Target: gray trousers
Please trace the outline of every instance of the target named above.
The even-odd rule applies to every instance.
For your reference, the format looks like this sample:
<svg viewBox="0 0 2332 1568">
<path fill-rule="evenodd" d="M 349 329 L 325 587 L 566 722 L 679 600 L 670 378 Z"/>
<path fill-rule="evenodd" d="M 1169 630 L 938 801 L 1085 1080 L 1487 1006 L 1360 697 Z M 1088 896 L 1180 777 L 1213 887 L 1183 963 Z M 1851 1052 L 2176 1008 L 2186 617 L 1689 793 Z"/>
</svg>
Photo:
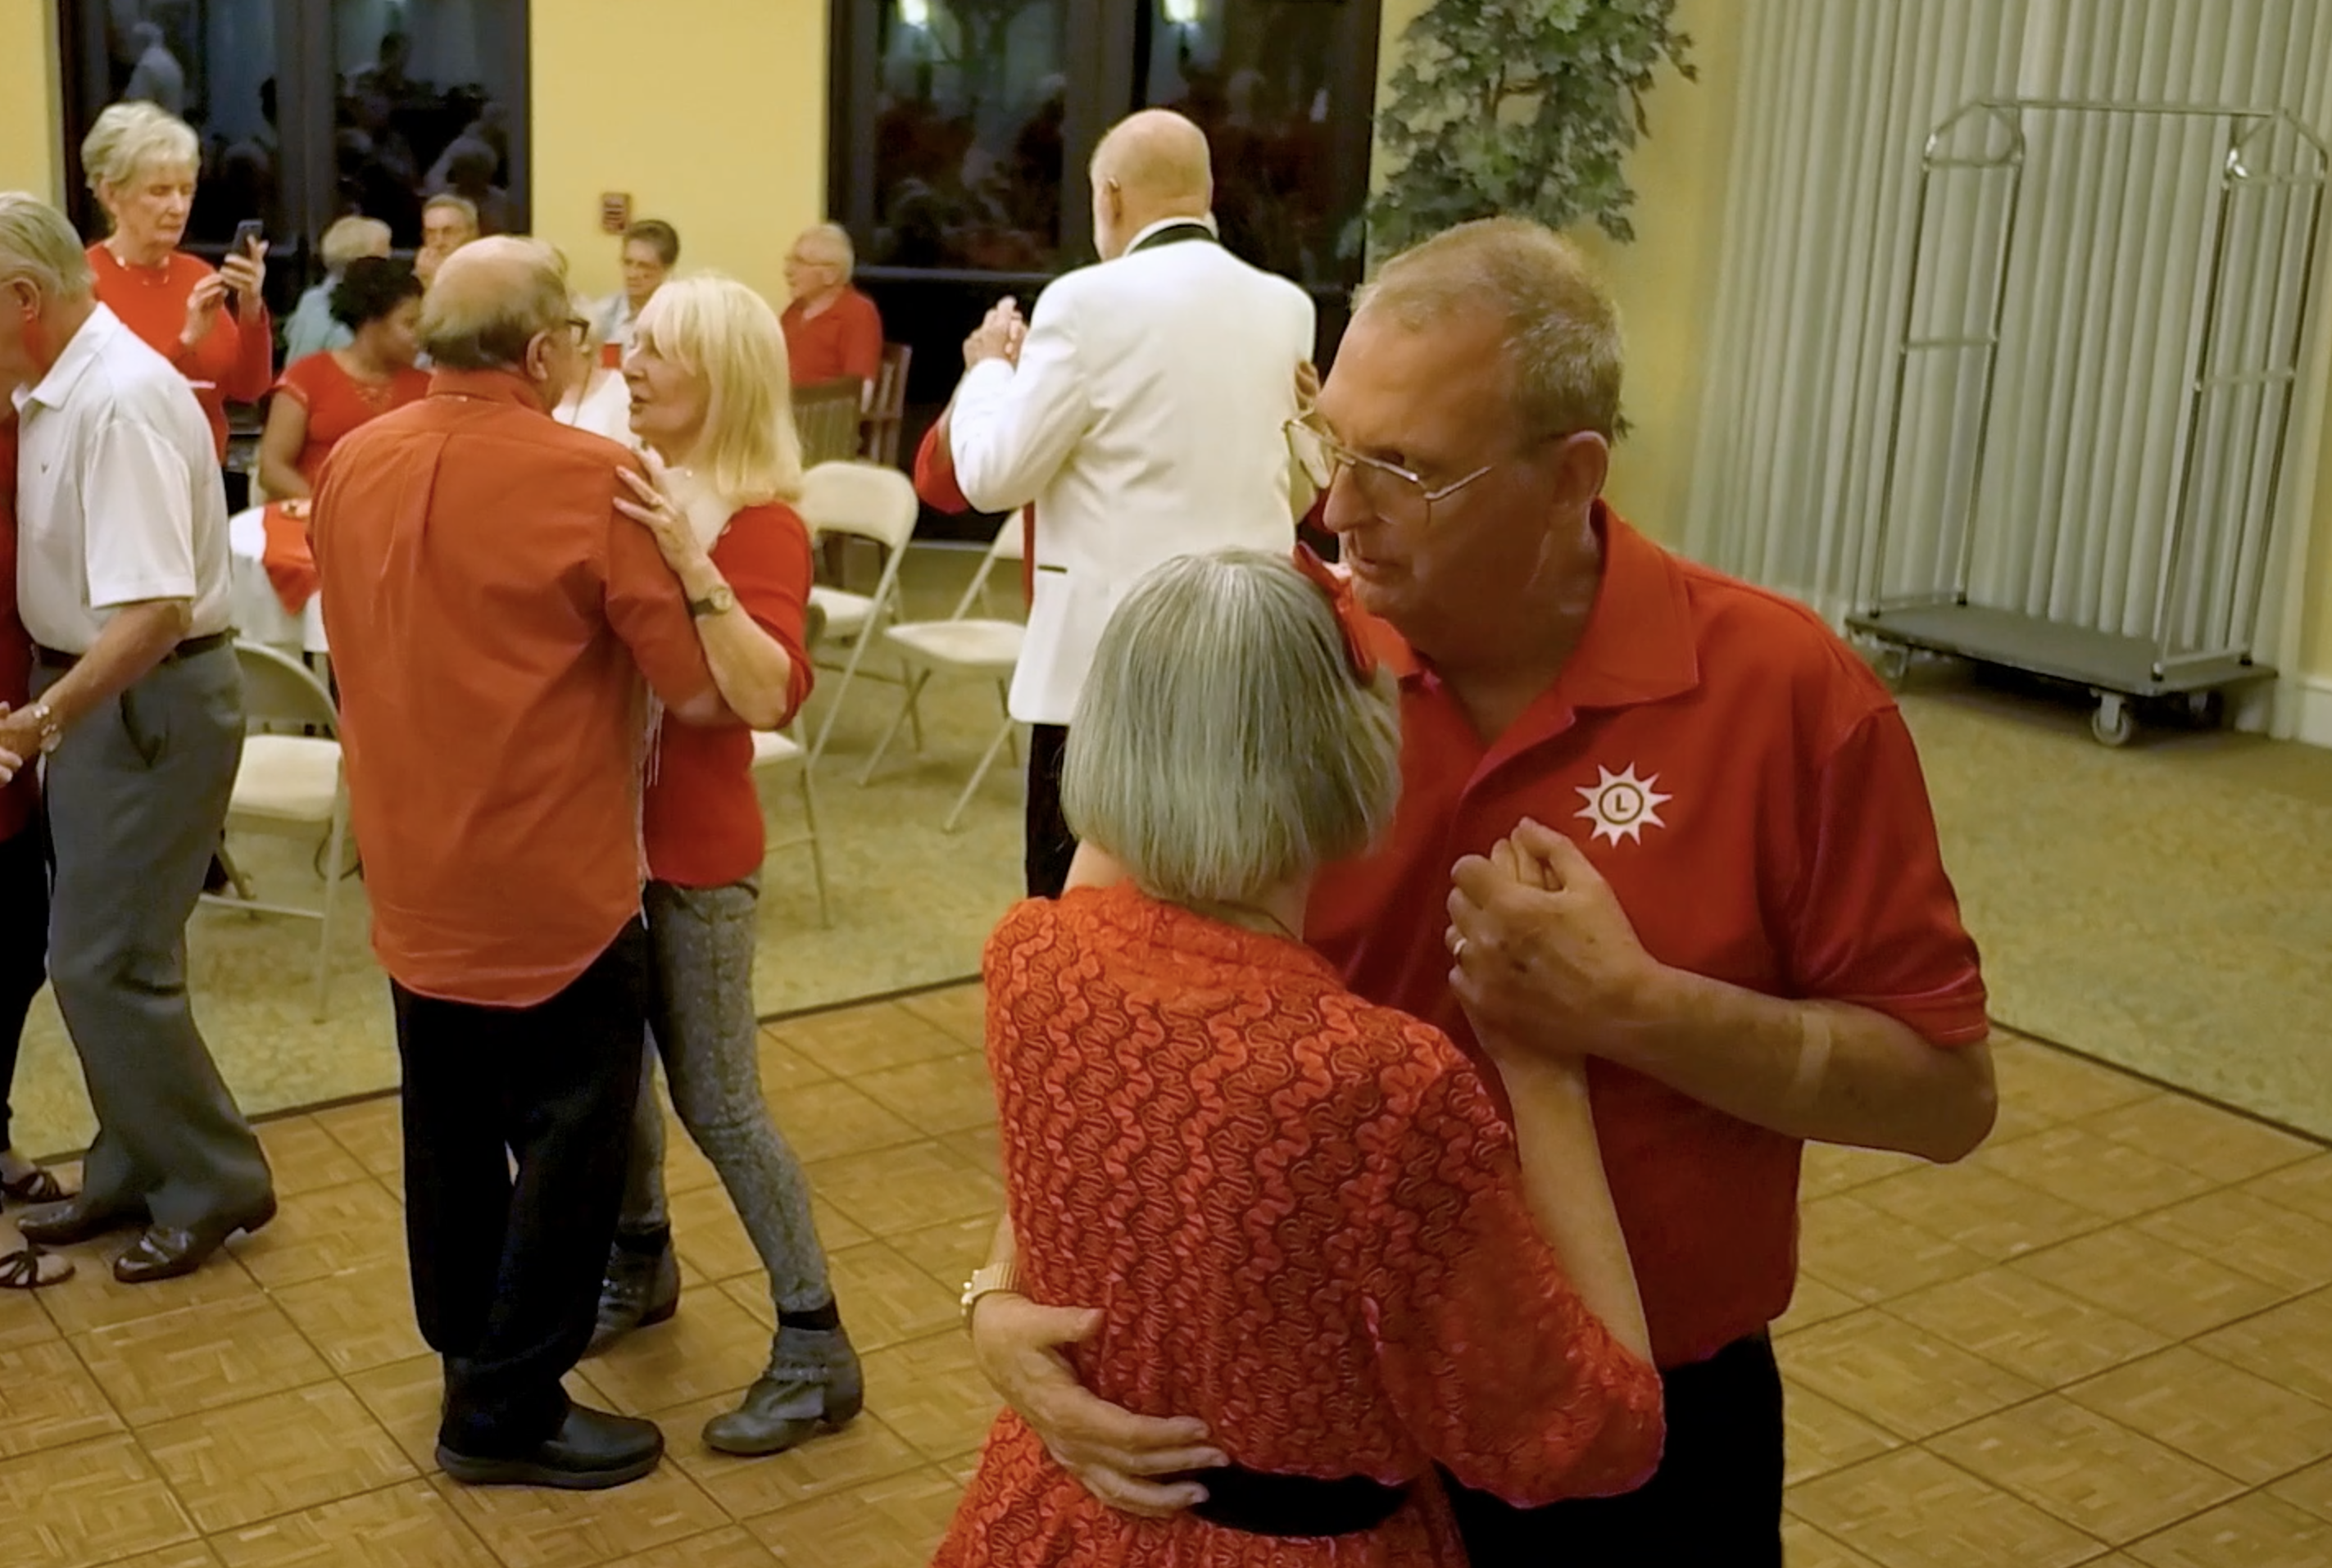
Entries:
<svg viewBox="0 0 2332 1568">
<path fill-rule="evenodd" d="M 758 881 L 751 879 L 717 888 L 690 888 L 653 881 L 645 888 L 645 904 L 653 957 L 650 1066 L 660 1053 L 676 1114 L 720 1178 L 770 1277 L 773 1303 L 779 1312 L 811 1312 L 832 1299 L 826 1258 L 815 1229 L 808 1184 L 798 1160 L 771 1119 L 760 1089 L 751 975 L 756 940 Z M 642 1073 L 620 1229 L 635 1232 L 657 1229 L 669 1222 L 663 1173 L 664 1133 L 652 1072 Z"/>
<path fill-rule="evenodd" d="M 272 1176 L 256 1138 L 224 1084 L 194 1020 L 187 990 L 185 930 L 218 846 L 244 736 L 240 676 L 233 650 L 224 647 L 160 665 L 73 725 L 47 761 L 45 798 L 56 870 L 49 936 L 51 982 L 81 1061 L 100 1132 L 84 1162 L 83 1191 L 107 1209 L 146 1209 L 156 1225 L 184 1227 L 248 1210 L 269 1191 Z M 61 676 L 43 667 L 33 672 L 36 695 Z"/>
</svg>

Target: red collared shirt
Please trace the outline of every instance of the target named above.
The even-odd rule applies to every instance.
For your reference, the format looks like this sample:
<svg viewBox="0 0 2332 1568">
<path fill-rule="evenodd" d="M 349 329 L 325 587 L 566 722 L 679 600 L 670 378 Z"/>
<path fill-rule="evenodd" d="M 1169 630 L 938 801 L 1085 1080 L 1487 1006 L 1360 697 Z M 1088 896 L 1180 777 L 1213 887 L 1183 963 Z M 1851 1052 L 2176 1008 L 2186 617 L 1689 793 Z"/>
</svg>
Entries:
<svg viewBox="0 0 2332 1568">
<path fill-rule="evenodd" d="M 712 680 L 680 587 L 646 530 L 616 511 L 620 473 L 637 464 L 616 445 L 551 420 L 515 375 L 439 369 L 426 397 L 350 432 L 324 464 L 311 526 L 337 674 L 353 830 L 364 855 L 377 956 L 396 981 L 422 995 L 482 1005 L 529 1007 L 554 996 L 583 973 L 639 910 L 643 873 L 641 805 L 649 689 L 675 707 L 710 692 Z"/>
<path fill-rule="evenodd" d="M 1976 951 L 1961 923 L 1911 738 L 1887 690 L 1816 616 L 1797 604 L 1667 554 L 1604 508 L 1597 519 L 1606 547 L 1605 576 L 1584 637 L 1557 679 L 1504 735 L 1485 743 L 1432 671 L 1400 646 L 1403 792 L 1390 841 L 1376 854 L 1324 872 L 1312 899 L 1306 933 L 1360 994 L 1438 1025 L 1492 1074 L 1447 982 L 1446 900 L 1454 861 L 1486 851 L 1526 816 L 1569 833 L 1610 882 L 1649 952 L 1664 963 L 1773 996 L 1856 1003 L 1897 1018 L 1939 1047 L 1976 1042 L 1989 1034 Z M 1590 1071 L 1601 1144 L 1661 1366 L 1689 1364 L 1763 1327 L 1786 1310 L 1794 1283 L 1799 1142 L 1737 1120 L 1635 1073 L 1596 1059 Z"/>
<path fill-rule="evenodd" d="M 955 476 L 951 449 L 946 437 L 947 426 L 944 415 L 925 434 L 915 454 L 913 465 L 913 481 L 919 499 L 937 511 L 952 515 L 971 511 L 971 505 L 960 488 Z M 1032 603 L 1036 554 L 1034 504 L 1021 508 L 1019 521 L 1022 535 L 1020 575 L 1024 604 Z"/>
<path fill-rule="evenodd" d="M 872 383 L 879 374 L 884 339 L 880 312 L 872 300 L 854 289 L 846 289 L 832 304 L 813 317 L 797 301 L 788 305 L 779 319 L 788 349 L 790 382 L 798 387 L 848 378 Z"/>
</svg>

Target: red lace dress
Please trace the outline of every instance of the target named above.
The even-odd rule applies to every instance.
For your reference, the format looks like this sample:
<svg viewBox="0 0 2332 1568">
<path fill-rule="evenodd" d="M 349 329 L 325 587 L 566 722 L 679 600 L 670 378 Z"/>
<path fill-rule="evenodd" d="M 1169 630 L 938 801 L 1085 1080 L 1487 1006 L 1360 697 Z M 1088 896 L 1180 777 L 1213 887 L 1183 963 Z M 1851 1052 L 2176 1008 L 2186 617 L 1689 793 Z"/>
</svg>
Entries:
<svg viewBox="0 0 2332 1568">
<path fill-rule="evenodd" d="M 1330 1538 L 1281 1539 L 1228 1530 L 1192 1517 L 1145 1520 L 1110 1511 L 1051 1461 L 1032 1432 L 1008 1411 L 999 1418 L 935 1565 L 1345 1568 L 1465 1563 L 1431 1466 L 1522 1505 L 1630 1489 L 1655 1468 L 1662 1435 L 1658 1375 L 1614 1341 L 1568 1286 L 1528 1215 L 1512 1136 L 1475 1072 L 1438 1030 L 1350 994 L 1326 962 L 1301 945 L 1213 923 L 1123 886 L 1019 904 L 991 935 L 985 956 L 989 1057 L 999 1103 L 1005 1172 L 1025 1288 L 1036 1301 L 1102 1308 L 1104 1328 L 1072 1355 L 1084 1383 L 1103 1398 L 1148 1415 L 1199 1417 L 1236 1465 L 1267 1472 L 1420 1482 L 1400 1511 L 1373 1531 Z"/>
</svg>

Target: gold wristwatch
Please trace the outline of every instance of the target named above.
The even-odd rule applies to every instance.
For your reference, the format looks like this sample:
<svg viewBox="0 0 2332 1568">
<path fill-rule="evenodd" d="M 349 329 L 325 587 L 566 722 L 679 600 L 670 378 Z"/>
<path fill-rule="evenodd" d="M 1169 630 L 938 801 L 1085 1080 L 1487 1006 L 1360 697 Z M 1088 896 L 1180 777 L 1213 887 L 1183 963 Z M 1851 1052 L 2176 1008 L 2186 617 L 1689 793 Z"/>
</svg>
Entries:
<svg viewBox="0 0 2332 1568">
<path fill-rule="evenodd" d="M 711 588 L 704 598 L 689 599 L 686 606 L 692 617 L 700 618 L 726 613 L 736 607 L 736 598 L 731 585 L 721 581 Z"/>
<path fill-rule="evenodd" d="M 1017 1293 L 1019 1287 L 1016 1264 L 1008 1263 L 984 1266 L 973 1272 L 963 1287 L 960 1303 L 963 1324 L 969 1329 L 976 1304 L 986 1296 L 999 1293 Z"/>
</svg>

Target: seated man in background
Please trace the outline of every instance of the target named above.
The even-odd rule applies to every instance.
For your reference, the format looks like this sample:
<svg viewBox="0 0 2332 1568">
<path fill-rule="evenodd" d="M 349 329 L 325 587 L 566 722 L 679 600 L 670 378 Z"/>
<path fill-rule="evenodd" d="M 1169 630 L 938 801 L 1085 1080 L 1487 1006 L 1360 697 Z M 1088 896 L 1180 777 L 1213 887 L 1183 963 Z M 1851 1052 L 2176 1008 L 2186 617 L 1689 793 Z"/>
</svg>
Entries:
<svg viewBox="0 0 2332 1568">
<path fill-rule="evenodd" d="M 327 271 L 322 281 L 303 292 L 284 325 L 284 362 L 287 367 L 312 354 L 349 346 L 354 335 L 332 312 L 332 295 L 350 263 L 360 257 L 387 258 L 392 251 L 392 236 L 388 225 L 372 217 L 349 216 L 338 220 L 324 232 L 320 250 Z"/>
<path fill-rule="evenodd" d="M 635 323 L 641 311 L 669 277 L 680 255 L 680 241 L 675 227 L 663 220 L 646 219 L 631 224 L 623 234 L 621 250 L 622 287 L 604 300 L 594 314 L 595 333 L 602 346 L 605 368 L 620 369 L 624 356 L 633 345 Z"/>
<path fill-rule="evenodd" d="M 538 241 L 482 240 L 446 263 L 425 302 L 421 336 L 437 368 L 429 397 L 355 430 L 326 463 L 315 505 L 315 551 L 339 679 L 351 822 L 365 860 L 377 955 L 390 977 L 402 1072 L 407 1233 L 417 1318 L 446 1375 L 436 1457 L 445 1474 L 465 1484 L 603 1488 L 647 1475 L 664 1452 L 655 1424 L 573 1405 L 560 1384 L 590 1340 L 625 1180 L 650 988 L 639 831 L 651 691 L 664 703 L 664 722 L 730 722 L 681 589 L 648 534 L 616 509 L 623 474 L 640 471 L 624 449 L 548 416 L 584 369 L 583 331 L 555 253 Z"/>
<path fill-rule="evenodd" d="M 789 355 L 791 384 L 798 387 L 846 379 L 870 386 L 879 372 L 884 339 L 881 316 L 874 301 L 853 287 L 854 251 L 848 234 L 837 224 L 820 224 L 804 232 L 786 256 L 784 269 L 791 300 L 780 317 Z"/>
<path fill-rule="evenodd" d="M 464 196 L 448 193 L 431 197 L 424 206 L 422 216 L 423 243 L 415 258 L 415 272 L 425 287 L 433 282 L 440 267 L 455 252 L 481 236 L 478 208 Z"/>
</svg>

